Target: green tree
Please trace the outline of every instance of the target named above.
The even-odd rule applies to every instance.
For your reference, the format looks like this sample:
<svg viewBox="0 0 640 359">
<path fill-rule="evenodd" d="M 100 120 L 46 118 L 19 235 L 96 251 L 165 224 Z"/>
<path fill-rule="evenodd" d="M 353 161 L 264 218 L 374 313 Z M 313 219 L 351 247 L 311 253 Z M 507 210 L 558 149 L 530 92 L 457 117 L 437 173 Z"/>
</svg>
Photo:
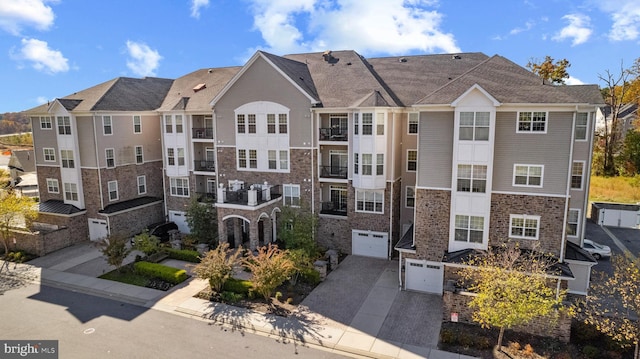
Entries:
<svg viewBox="0 0 640 359">
<path fill-rule="evenodd" d="M 212 290 L 219 293 L 222 289 L 226 281 L 233 276 L 234 267 L 240 264 L 240 257 L 242 253 L 241 247 L 234 251 L 230 249 L 228 243 L 224 242 L 219 244 L 215 249 L 208 251 L 198 264 L 194 266 L 194 274 L 199 278 L 208 280 Z"/>
<path fill-rule="evenodd" d="M 125 258 L 131 253 L 132 249 L 128 248 L 127 243 L 128 239 L 126 236 L 118 234 L 112 234 L 98 242 L 98 245 L 102 254 L 105 256 L 108 264 L 116 267 L 117 270 L 121 270 L 122 264 Z"/>
<path fill-rule="evenodd" d="M 295 264 L 290 258 L 286 250 L 282 251 L 275 245 L 270 244 L 266 247 L 260 247 L 257 254 L 253 254 L 248 257 L 243 259 L 243 263 L 252 273 L 251 281 L 253 285 L 253 290 L 259 294 L 268 302 L 275 289 L 286 281 L 295 270 Z"/>
<path fill-rule="evenodd" d="M 147 230 L 133 237 L 133 249 L 138 250 L 142 252 L 148 256 L 158 251 L 160 247 L 160 240 L 156 236 L 150 235 L 148 230 Z"/>
<path fill-rule="evenodd" d="M 8 244 L 11 238 L 11 229 L 19 227 L 29 227 L 32 221 L 36 219 L 38 215 L 37 205 L 32 198 L 20 195 L 13 190 L 0 190 L 0 235 L 4 249 L 5 254 L 9 252 L 8 248 Z"/>
<path fill-rule="evenodd" d="M 624 140 L 623 149 L 620 157 L 621 157 L 626 174 L 629 175 L 640 174 L 640 130 L 631 130 L 627 132 Z"/>
<path fill-rule="evenodd" d="M 299 249 L 304 251 L 308 257 L 315 257 L 317 251 L 317 247 L 315 237 L 317 226 L 317 217 L 305 208 L 294 208 L 289 206 L 285 206 L 279 215 L 279 226 L 278 230 L 279 238 L 285 249 L 291 250 L 295 250 Z"/>
<path fill-rule="evenodd" d="M 186 213 L 186 219 L 190 229 L 191 235 L 197 239 L 200 243 L 210 243 L 215 245 L 218 236 L 217 215 L 215 207 L 210 204 L 202 203 L 198 202 L 196 198 L 193 198 L 188 207 Z"/>
<path fill-rule="evenodd" d="M 634 358 L 639 359 L 640 325 L 640 259 L 633 258 L 629 255 L 614 255 L 611 260 L 614 271 L 612 276 L 606 277 L 604 273 L 600 273 L 600 280 L 593 280 L 589 292 L 581 312 L 582 318 L 587 324 L 592 324 L 603 333 L 620 342 L 622 346 L 635 346 Z"/>
<path fill-rule="evenodd" d="M 472 318 L 484 328 L 496 327 L 500 329 L 497 346 L 501 351 L 504 331 L 513 327 L 526 324 L 537 318 L 544 317 L 549 318 L 549 323 L 553 323 L 562 310 L 570 311 L 562 306 L 562 301 L 566 293 L 565 289 L 558 291 L 552 287 L 547 275 L 547 271 L 552 263 L 548 257 L 534 251 L 523 251 L 516 245 L 509 245 L 496 250 L 490 250 L 484 255 L 475 257 L 467 262 L 467 267 L 458 272 L 471 291 L 476 294 L 468 305 L 474 310 Z"/>
<path fill-rule="evenodd" d="M 547 83 L 554 84 L 564 84 L 565 79 L 570 78 L 567 69 L 571 66 L 568 60 L 565 59 L 559 60 L 554 63 L 554 59 L 549 56 L 546 56 L 544 61 L 540 62 L 537 60 L 532 59 L 527 63 L 526 67 L 541 78 L 543 84 Z"/>
</svg>

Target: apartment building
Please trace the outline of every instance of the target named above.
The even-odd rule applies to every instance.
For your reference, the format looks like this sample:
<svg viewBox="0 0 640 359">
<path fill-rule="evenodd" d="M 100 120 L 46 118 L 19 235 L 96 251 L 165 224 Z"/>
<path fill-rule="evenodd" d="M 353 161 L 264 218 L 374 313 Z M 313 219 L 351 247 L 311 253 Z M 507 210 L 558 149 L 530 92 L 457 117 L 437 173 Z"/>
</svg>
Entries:
<svg viewBox="0 0 640 359">
<path fill-rule="evenodd" d="M 537 76 L 503 57 L 479 53 L 365 58 L 354 51 L 333 51 L 278 56 L 258 50 L 242 67 L 201 69 L 174 80 L 148 79 L 137 80 L 151 92 L 139 91 L 127 98 L 112 95 L 119 82 L 134 82 L 130 79 L 117 79 L 43 106 L 34 123 L 69 119 L 73 132 L 84 131 L 75 141 L 42 128 L 34 130 L 39 179 L 44 189 L 52 178 L 64 184 L 78 183 L 77 196 L 49 192 L 42 202 L 64 207 L 68 217 L 82 213 L 81 223 L 89 223 L 86 236 L 93 239 L 91 221 L 100 221 L 109 233 L 116 231 L 118 213 L 158 212 L 188 234 L 185 213 L 192 198 L 217 208 L 219 240 L 254 249 L 278 238 L 279 215 L 285 205 L 318 215 L 317 243 L 350 254 L 387 258 L 399 256 L 402 276 L 399 283 L 406 289 L 442 294 L 447 270 L 469 251 L 485 249 L 511 240 L 554 255 L 565 271 L 562 279 L 573 293 L 586 294 L 592 262 L 578 247 L 583 237 L 595 113 L 602 100 L 596 85 L 566 86 L 543 85 Z M 113 201 L 114 180 L 122 188 L 118 170 L 136 172 L 136 179 L 144 167 L 134 161 L 137 145 L 144 147 L 144 160 L 157 174 L 153 182 L 147 177 L 147 193 L 119 194 Z M 107 124 L 134 131 L 137 115 L 143 123 L 144 135 L 122 134 L 115 144 L 106 133 Z M 60 153 L 70 145 L 83 164 L 70 178 Z M 132 209 L 120 203 L 139 203 L 143 197 L 150 202 Z M 110 147 L 117 156 L 114 169 L 108 153 Z M 46 157 L 45 147 L 61 159 Z M 144 107 L 136 105 L 149 95 Z M 102 97 L 113 99 L 103 104 Z"/>
<path fill-rule="evenodd" d="M 161 104 L 173 81 L 168 79 L 152 78 L 136 79 L 123 77 L 117 78 L 40 106 L 28 111 L 31 117 L 38 184 L 40 191 L 39 221 L 55 228 L 64 226 L 72 229 L 71 243 L 88 239 L 95 240 L 111 234 L 131 235 L 140 231 L 147 225 L 164 219 L 162 171 L 162 145 L 160 135 L 160 124 L 156 110 Z"/>
</svg>

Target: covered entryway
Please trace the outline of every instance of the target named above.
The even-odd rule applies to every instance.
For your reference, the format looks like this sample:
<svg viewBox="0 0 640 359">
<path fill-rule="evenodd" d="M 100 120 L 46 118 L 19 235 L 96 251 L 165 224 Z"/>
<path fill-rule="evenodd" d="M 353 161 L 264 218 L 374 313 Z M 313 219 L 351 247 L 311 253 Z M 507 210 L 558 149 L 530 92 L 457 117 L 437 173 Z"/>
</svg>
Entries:
<svg viewBox="0 0 640 359">
<path fill-rule="evenodd" d="M 99 219 L 89 218 L 88 221 L 89 232 L 89 236 L 91 241 L 97 241 L 107 237 L 109 235 L 108 230 L 107 221 Z"/>
<path fill-rule="evenodd" d="M 444 272 L 444 265 L 439 262 L 430 262 L 425 260 L 405 259 L 405 289 L 422 292 L 438 294 L 442 294 L 443 290 Z"/>
<path fill-rule="evenodd" d="M 187 222 L 186 218 L 186 214 L 185 212 L 173 211 L 169 211 L 169 220 L 173 222 L 177 225 L 180 232 L 183 233 L 190 233 L 190 229 Z"/>
<path fill-rule="evenodd" d="M 388 233 L 382 232 L 352 230 L 352 254 L 362 256 L 378 258 L 388 258 Z"/>
</svg>

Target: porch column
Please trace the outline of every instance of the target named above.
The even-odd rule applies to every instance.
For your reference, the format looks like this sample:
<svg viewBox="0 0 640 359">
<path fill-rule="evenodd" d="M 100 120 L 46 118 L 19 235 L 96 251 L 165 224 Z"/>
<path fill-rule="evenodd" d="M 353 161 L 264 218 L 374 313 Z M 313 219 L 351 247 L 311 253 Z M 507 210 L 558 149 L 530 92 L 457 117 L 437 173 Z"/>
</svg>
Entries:
<svg viewBox="0 0 640 359">
<path fill-rule="evenodd" d="M 264 244 L 267 245 L 267 244 L 272 242 L 272 234 L 273 232 L 271 228 L 272 224 L 270 219 L 266 217 L 265 217 L 261 219 L 263 222 L 263 226 Z"/>
<path fill-rule="evenodd" d="M 227 243 L 228 241 L 227 228 L 227 223 L 224 222 L 226 221 L 220 220 L 218 222 L 218 237 L 219 243 Z"/>
<path fill-rule="evenodd" d="M 240 218 L 233 218 L 234 234 L 234 239 L 235 245 L 234 247 L 236 248 L 243 244 L 243 240 L 242 225 L 243 220 Z"/>
<path fill-rule="evenodd" d="M 277 223 L 276 219 L 277 217 L 275 212 L 274 212 L 271 219 L 272 238 L 272 242 L 273 240 L 275 242 L 277 239 Z"/>
<path fill-rule="evenodd" d="M 249 224 L 249 246 L 251 251 L 253 251 L 257 249 L 259 245 L 258 223 L 258 221 L 254 221 Z"/>
</svg>

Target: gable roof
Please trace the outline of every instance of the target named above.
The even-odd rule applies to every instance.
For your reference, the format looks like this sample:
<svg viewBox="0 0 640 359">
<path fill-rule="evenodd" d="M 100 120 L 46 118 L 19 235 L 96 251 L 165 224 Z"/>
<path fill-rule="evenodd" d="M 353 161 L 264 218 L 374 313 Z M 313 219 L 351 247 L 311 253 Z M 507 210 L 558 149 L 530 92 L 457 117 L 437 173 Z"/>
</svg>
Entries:
<svg viewBox="0 0 640 359">
<path fill-rule="evenodd" d="M 171 86 L 173 80 L 169 79 L 147 77 L 140 79 L 120 77 L 91 108 L 92 111 L 148 111 L 155 110 L 160 106 Z"/>
<path fill-rule="evenodd" d="M 242 67 L 236 66 L 237 67 L 210 68 L 200 69 L 178 78 L 174 80 L 172 85 L 158 109 L 158 111 L 170 111 L 174 110 L 189 111 L 200 111 L 211 112 L 210 102 L 239 71 Z"/>
<path fill-rule="evenodd" d="M 440 104 L 450 104 L 472 86 L 478 84 L 501 103 L 558 103 L 562 104 L 573 103 L 598 104 L 602 102 L 597 85 L 585 85 L 578 88 L 564 85 L 544 85 L 538 76 L 502 56 L 494 55 L 429 94 L 415 103 L 419 105 Z"/>
</svg>

